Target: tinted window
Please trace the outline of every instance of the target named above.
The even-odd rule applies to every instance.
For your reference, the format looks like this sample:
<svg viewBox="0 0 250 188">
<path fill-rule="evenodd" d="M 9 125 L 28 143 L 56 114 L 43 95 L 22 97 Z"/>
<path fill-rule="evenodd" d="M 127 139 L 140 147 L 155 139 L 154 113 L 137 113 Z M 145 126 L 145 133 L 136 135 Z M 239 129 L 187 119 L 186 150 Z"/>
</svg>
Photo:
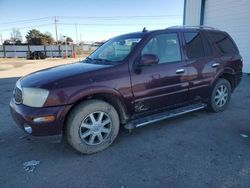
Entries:
<svg viewBox="0 0 250 188">
<path fill-rule="evenodd" d="M 186 45 L 186 50 L 188 58 L 196 58 L 203 57 L 204 55 L 204 51 L 203 47 L 202 40 L 200 33 L 196 32 L 187 32 L 183 34 L 185 35 L 184 36 Z"/>
<path fill-rule="evenodd" d="M 237 48 L 236 47 L 230 38 L 226 34 L 222 33 L 213 32 L 209 32 L 209 34 L 214 43 L 215 43 L 222 54 L 237 54 L 238 52 Z"/>
<path fill-rule="evenodd" d="M 173 33 L 169 34 L 161 34 L 154 37 L 148 42 L 142 51 L 142 55 L 145 54 L 152 54 L 157 55 L 159 59 L 159 63 L 166 63 L 170 62 L 179 61 L 181 60 L 181 55 L 178 37 L 177 34 Z"/>
<path fill-rule="evenodd" d="M 213 51 L 211 46 L 207 38 L 203 37 L 203 42 L 204 48 L 205 56 L 212 56 L 213 55 Z"/>
</svg>

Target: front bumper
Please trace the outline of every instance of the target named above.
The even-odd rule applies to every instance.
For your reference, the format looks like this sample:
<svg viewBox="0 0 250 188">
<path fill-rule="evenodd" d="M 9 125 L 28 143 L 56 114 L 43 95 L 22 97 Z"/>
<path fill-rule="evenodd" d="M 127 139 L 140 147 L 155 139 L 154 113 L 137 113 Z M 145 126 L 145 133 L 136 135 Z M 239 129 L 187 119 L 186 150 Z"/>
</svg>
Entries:
<svg viewBox="0 0 250 188">
<path fill-rule="evenodd" d="M 30 107 L 20 104 L 16 104 L 13 99 L 10 102 L 10 109 L 12 116 L 16 123 L 21 129 L 26 130 L 26 132 L 34 136 L 42 136 L 57 135 L 62 133 L 62 130 L 65 118 L 67 114 L 72 106 L 72 105 L 59 106 L 53 107 L 44 107 L 38 108 Z M 48 116 L 54 116 L 55 120 L 51 122 L 34 122 L 33 119 L 36 118 L 41 117 L 45 117 Z M 27 131 L 26 127 L 30 127 L 32 130 L 31 132 Z"/>
</svg>

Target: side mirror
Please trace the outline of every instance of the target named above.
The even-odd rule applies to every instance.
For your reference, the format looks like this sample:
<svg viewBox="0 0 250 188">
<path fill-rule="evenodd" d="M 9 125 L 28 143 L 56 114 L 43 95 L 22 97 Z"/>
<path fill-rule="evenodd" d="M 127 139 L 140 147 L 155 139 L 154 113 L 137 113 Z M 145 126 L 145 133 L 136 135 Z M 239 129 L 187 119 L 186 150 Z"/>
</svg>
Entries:
<svg viewBox="0 0 250 188">
<path fill-rule="evenodd" d="M 154 65 L 159 63 L 159 59 L 156 55 L 152 54 L 145 54 L 141 56 L 140 60 L 138 65 L 141 67 L 142 66 L 149 66 Z"/>
</svg>

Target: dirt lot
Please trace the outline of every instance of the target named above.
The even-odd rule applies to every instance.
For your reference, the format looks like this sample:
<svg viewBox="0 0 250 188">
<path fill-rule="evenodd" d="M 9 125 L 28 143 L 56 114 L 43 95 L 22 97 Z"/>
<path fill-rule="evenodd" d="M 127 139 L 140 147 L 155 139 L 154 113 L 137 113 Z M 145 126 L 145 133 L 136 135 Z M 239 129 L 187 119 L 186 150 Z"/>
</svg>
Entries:
<svg viewBox="0 0 250 188">
<path fill-rule="evenodd" d="M 233 94 L 231 102 L 226 111 L 217 114 L 204 111 L 196 112 L 134 130 L 130 133 L 122 128 L 115 143 L 105 151 L 92 155 L 79 155 L 64 142 L 60 142 L 54 137 L 36 138 L 28 136 L 16 127 L 10 115 L 8 104 L 16 81 L 21 76 L 39 69 L 75 61 L 75 59 L 56 59 L 36 61 L 19 60 L 15 61 L 10 59 L 6 62 L 0 61 L 0 133 L 0 187 L 6 188 L 11 187 L 58 187 L 62 188 L 89 187 L 144 187 L 244 187 L 250 187 L 250 85 L 250 76 L 244 75 L 242 82 Z M 41 161 L 33 172 L 27 172 L 23 167 L 23 163 L 31 160 Z"/>
<path fill-rule="evenodd" d="M 48 58 L 44 60 L 28 60 L 20 58 L 0 58 L 0 78 L 4 78 L 19 77 L 26 75 L 37 70 L 39 70 L 51 67 L 56 66 L 63 64 L 66 64 L 82 60 L 84 58 L 82 57 L 80 58 L 76 58 L 74 59 L 70 58 L 66 59 L 58 58 Z"/>
</svg>

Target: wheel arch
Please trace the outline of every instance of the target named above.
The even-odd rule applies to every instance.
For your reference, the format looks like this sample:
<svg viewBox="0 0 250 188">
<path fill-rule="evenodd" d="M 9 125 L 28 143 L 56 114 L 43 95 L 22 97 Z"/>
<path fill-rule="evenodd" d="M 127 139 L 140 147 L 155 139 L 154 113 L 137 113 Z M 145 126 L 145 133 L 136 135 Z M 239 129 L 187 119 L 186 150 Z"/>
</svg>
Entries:
<svg viewBox="0 0 250 188">
<path fill-rule="evenodd" d="M 93 99 L 97 99 L 102 100 L 112 105 L 116 110 L 119 116 L 120 122 L 121 124 L 125 124 L 129 119 L 130 116 L 128 112 L 127 107 L 125 104 L 124 100 L 119 92 L 115 90 L 108 89 L 106 88 L 107 89 L 102 89 L 94 92 L 94 90 L 88 90 L 89 92 L 84 93 L 84 95 L 79 96 L 75 96 L 75 100 L 71 103 L 73 104 L 71 108 L 67 112 L 63 122 L 62 132 L 65 132 L 66 124 L 69 115 L 76 106 L 85 101 Z"/>
<path fill-rule="evenodd" d="M 218 80 L 222 78 L 226 80 L 230 83 L 231 87 L 231 91 L 233 92 L 236 86 L 234 77 L 235 73 L 235 72 L 232 68 L 228 67 L 225 68 L 225 69 L 218 73 L 214 82 L 213 83 L 213 87 L 214 87 Z"/>
</svg>

